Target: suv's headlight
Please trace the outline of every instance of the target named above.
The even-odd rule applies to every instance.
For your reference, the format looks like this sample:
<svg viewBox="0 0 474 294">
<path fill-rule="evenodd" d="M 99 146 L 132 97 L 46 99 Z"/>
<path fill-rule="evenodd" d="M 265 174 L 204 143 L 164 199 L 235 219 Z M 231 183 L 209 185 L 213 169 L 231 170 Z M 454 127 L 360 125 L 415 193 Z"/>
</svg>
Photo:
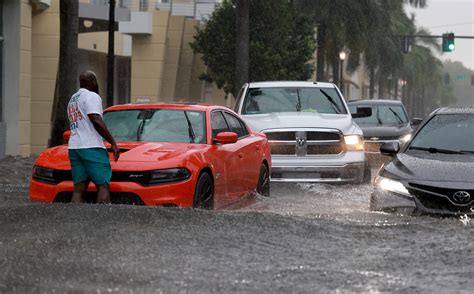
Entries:
<svg viewBox="0 0 474 294">
<path fill-rule="evenodd" d="M 408 135 L 401 136 L 399 139 L 399 140 L 402 144 L 406 143 L 412 138 L 412 134 L 406 134 Z"/>
<path fill-rule="evenodd" d="M 150 176 L 148 184 L 150 185 L 154 185 L 158 184 L 175 182 L 182 181 L 187 179 L 191 177 L 191 173 L 188 169 L 184 168 L 172 168 L 170 169 L 155 170 L 150 172 Z"/>
<path fill-rule="evenodd" d="M 401 182 L 393 179 L 387 178 L 381 176 L 377 176 L 375 180 L 375 186 L 380 189 L 404 195 L 410 196 L 409 192 Z"/>
<path fill-rule="evenodd" d="M 344 136 L 344 140 L 346 147 L 348 151 L 363 151 L 364 149 L 364 141 L 362 136 L 354 135 L 350 135 L 348 136 Z"/>
<path fill-rule="evenodd" d="M 54 177 L 54 170 L 52 169 L 40 167 L 38 166 L 34 166 L 33 171 L 33 176 L 32 174 L 33 179 L 38 181 L 47 183 L 54 184 L 56 183 Z"/>
</svg>

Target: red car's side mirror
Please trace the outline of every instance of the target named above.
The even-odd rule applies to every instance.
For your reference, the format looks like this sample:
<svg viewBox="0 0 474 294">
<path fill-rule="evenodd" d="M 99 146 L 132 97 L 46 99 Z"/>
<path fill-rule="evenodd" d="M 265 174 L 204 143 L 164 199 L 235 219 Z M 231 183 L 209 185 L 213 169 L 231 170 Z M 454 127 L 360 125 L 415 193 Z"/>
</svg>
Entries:
<svg viewBox="0 0 474 294">
<path fill-rule="evenodd" d="M 214 138 L 214 143 L 223 144 L 229 144 L 237 142 L 238 138 L 238 135 L 234 132 L 221 132 L 217 134 L 215 140 Z"/>
<path fill-rule="evenodd" d="M 63 134 L 63 138 L 66 143 L 68 142 L 71 135 L 71 131 L 69 129 L 67 132 L 66 130 Z"/>
</svg>

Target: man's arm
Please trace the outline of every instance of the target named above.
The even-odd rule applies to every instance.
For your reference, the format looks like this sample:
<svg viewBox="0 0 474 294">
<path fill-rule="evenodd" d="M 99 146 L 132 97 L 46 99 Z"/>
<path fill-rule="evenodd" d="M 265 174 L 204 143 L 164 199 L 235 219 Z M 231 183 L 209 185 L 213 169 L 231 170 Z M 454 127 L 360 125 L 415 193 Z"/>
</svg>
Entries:
<svg viewBox="0 0 474 294">
<path fill-rule="evenodd" d="M 111 144 L 114 155 L 114 160 L 117 161 L 120 155 L 119 149 L 114 139 L 110 133 L 102 118 L 99 114 L 91 113 L 93 114 L 88 114 L 89 120 L 93 123 L 94 127 L 101 136 L 107 141 Z"/>
</svg>

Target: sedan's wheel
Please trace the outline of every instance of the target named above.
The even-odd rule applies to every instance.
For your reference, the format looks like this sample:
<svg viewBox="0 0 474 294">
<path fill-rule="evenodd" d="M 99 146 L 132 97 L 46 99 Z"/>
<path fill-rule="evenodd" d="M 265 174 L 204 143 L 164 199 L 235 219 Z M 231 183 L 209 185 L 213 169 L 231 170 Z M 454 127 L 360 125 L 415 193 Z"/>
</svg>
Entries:
<svg viewBox="0 0 474 294">
<path fill-rule="evenodd" d="M 382 209 L 378 200 L 376 196 L 376 195 L 373 194 L 375 193 L 371 193 L 369 200 L 369 210 L 374 211 L 381 211 Z"/>
<path fill-rule="evenodd" d="M 195 191 L 194 196 L 194 208 L 213 209 L 214 205 L 214 188 L 212 180 L 210 175 L 206 172 L 201 174 L 198 180 Z"/>
<path fill-rule="evenodd" d="M 264 164 L 262 163 L 260 170 L 259 177 L 259 179 L 257 187 L 257 192 L 261 195 L 266 196 L 270 196 L 270 176 L 268 167 Z"/>
</svg>

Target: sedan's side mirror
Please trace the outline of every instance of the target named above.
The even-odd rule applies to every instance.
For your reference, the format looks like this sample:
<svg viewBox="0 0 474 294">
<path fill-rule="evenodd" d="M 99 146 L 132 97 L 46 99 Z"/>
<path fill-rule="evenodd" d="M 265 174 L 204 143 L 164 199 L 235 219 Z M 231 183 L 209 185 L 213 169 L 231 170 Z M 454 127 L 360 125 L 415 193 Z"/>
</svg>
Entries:
<svg viewBox="0 0 474 294">
<path fill-rule="evenodd" d="M 389 156 L 393 156 L 392 157 L 400 151 L 400 143 L 397 141 L 393 141 L 395 142 L 387 142 L 381 145 L 380 150 L 381 154 Z"/>
<path fill-rule="evenodd" d="M 372 114 L 372 108 L 370 107 L 357 107 L 356 109 L 356 113 L 351 113 L 351 114 L 353 118 L 357 118 L 370 117 Z"/>
<path fill-rule="evenodd" d="M 422 118 L 413 118 L 411 122 L 411 125 L 416 126 L 420 124 L 423 120 Z"/>
<path fill-rule="evenodd" d="M 238 138 L 238 137 L 237 133 L 233 132 L 221 132 L 217 134 L 215 139 L 213 141 L 214 143 L 221 144 L 231 144 L 237 142 Z"/>
<path fill-rule="evenodd" d="M 63 134 L 63 138 L 66 143 L 69 141 L 71 135 L 71 131 L 69 129 L 67 132 L 66 130 Z"/>
</svg>

